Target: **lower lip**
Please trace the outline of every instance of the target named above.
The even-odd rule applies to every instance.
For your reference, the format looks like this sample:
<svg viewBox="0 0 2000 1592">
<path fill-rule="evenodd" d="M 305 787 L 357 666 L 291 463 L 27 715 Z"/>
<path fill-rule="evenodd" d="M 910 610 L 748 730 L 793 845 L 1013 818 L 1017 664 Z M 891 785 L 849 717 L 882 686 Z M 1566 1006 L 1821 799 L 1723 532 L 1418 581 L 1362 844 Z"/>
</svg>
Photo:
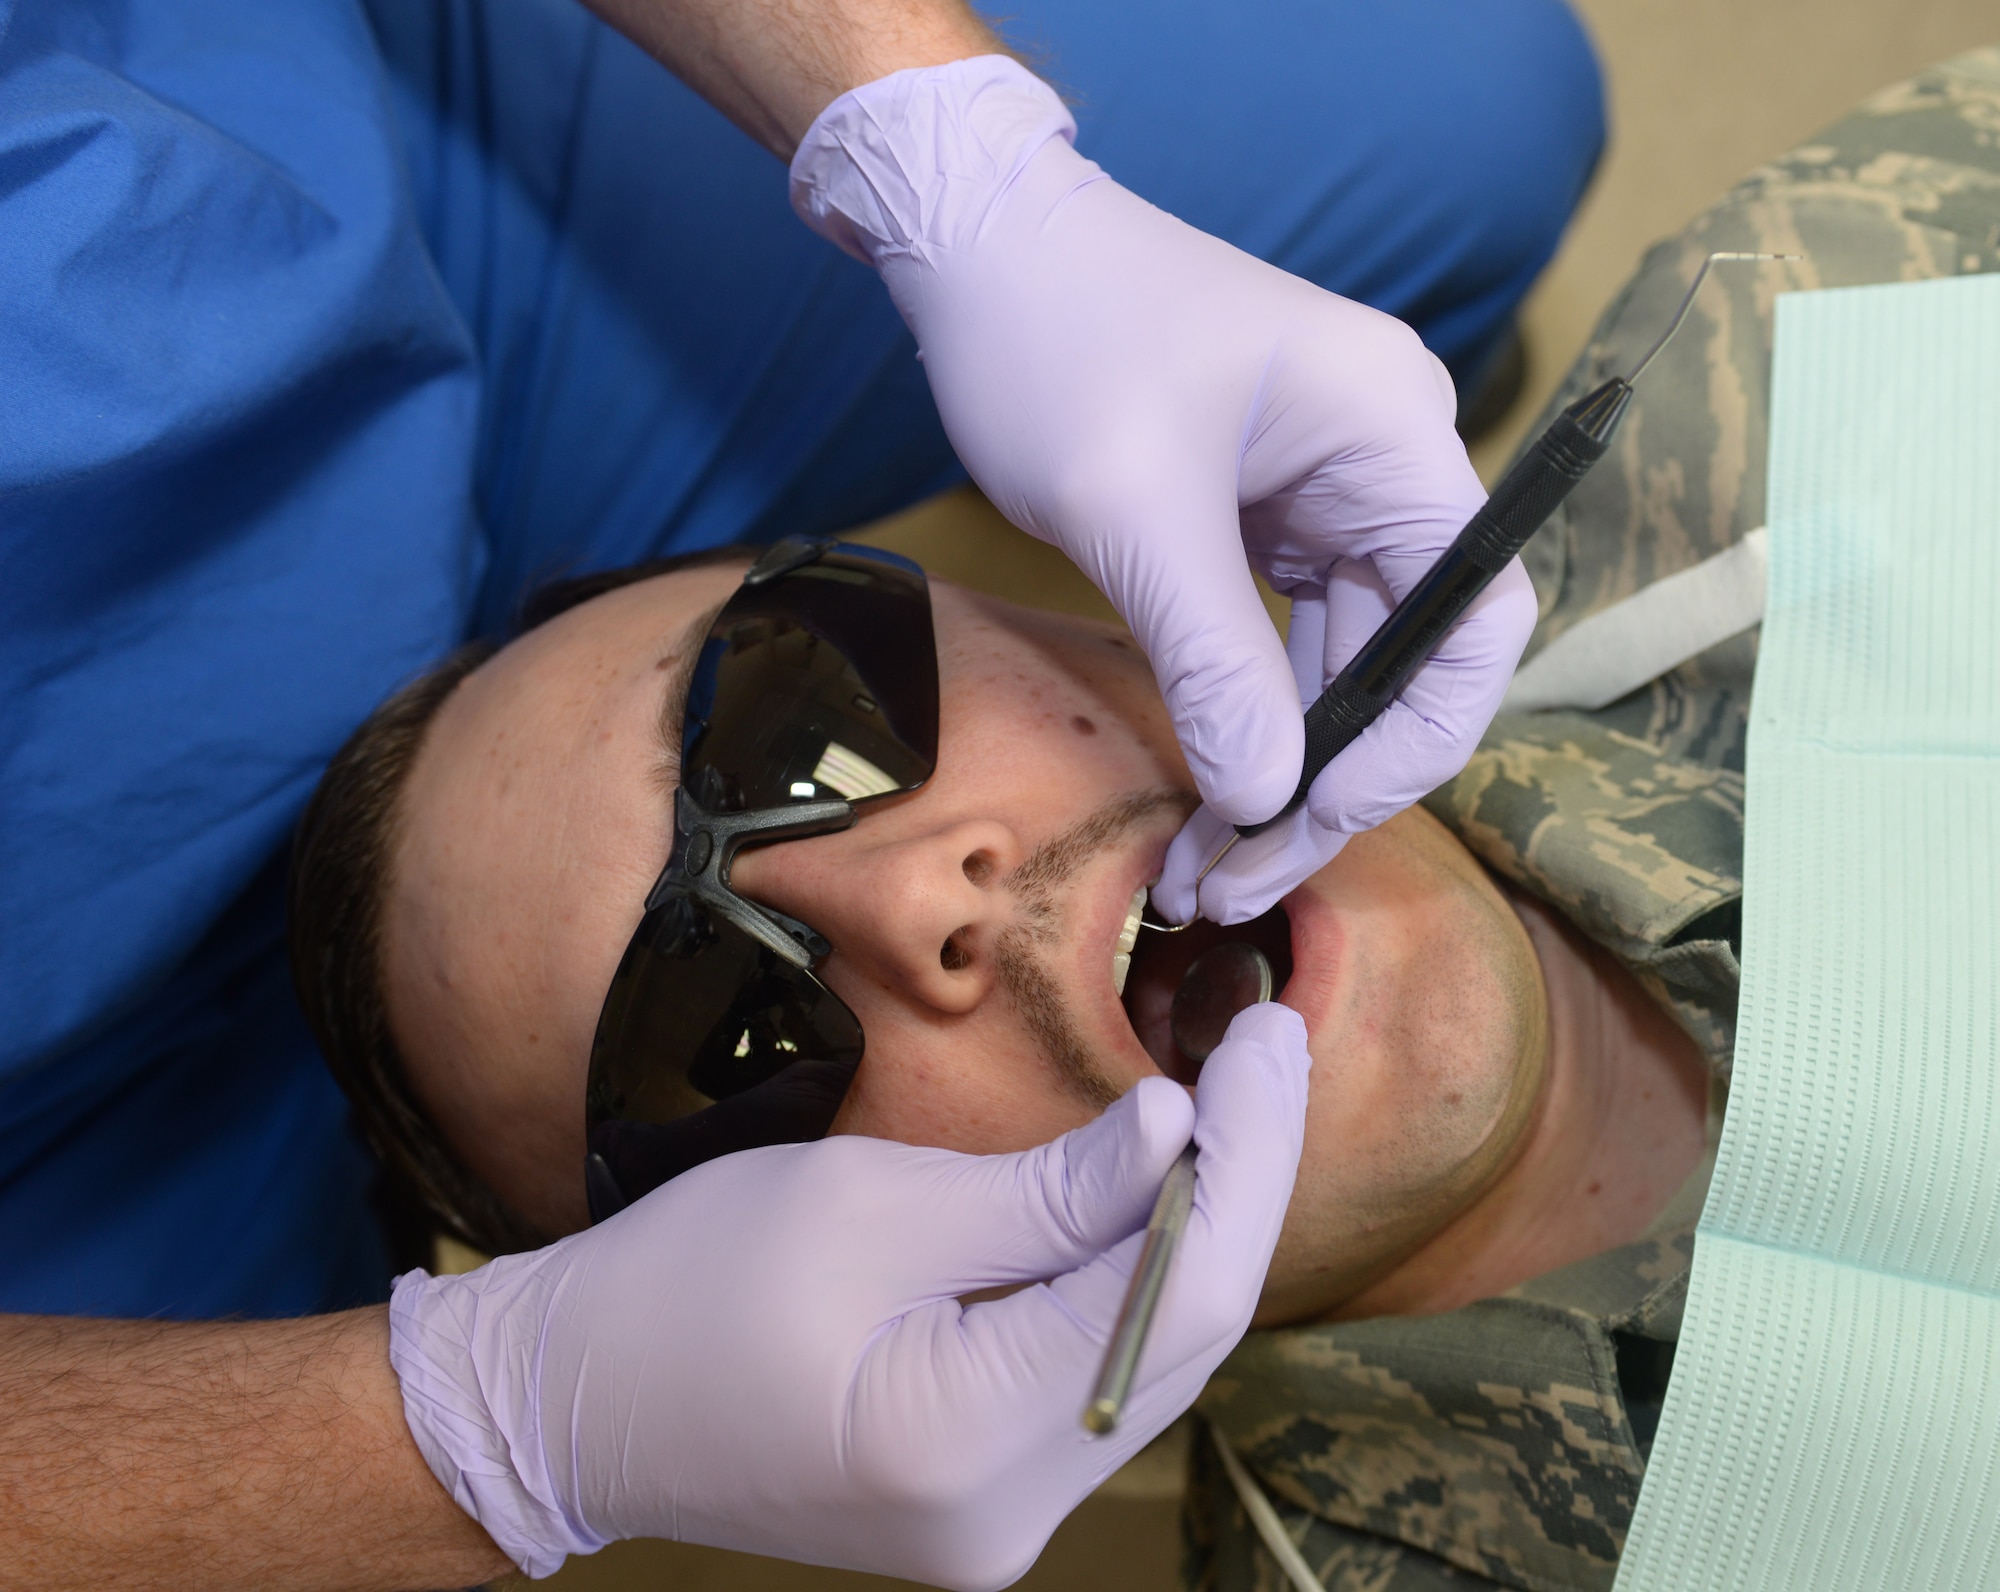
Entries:
<svg viewBox="0 0 2000 1592">
<path fill-rule="evenodd" d="M 1280 988 L 1279 1000 L 1303 1016 L 1310 1035 L 1333 1008 L 1340 965 L 1342 932 L 1337 915 L 1325 900 L 1307 884 L 1286 895 L 1279 905 L 1290 922 L 1291 978 Z"/>
</svg>

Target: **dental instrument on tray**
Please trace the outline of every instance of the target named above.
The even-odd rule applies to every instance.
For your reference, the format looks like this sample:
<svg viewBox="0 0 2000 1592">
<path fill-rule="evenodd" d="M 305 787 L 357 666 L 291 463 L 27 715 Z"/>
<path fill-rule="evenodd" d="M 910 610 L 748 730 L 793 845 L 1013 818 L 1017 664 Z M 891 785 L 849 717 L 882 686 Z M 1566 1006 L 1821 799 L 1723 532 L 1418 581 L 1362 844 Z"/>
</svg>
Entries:
<svg viewBox="0 0 2000 1592">
<path fill-rule="evenodd" d="M 1239 827 L 1202 869 L 1198 884 L 1239 839 L 1257 835 L 1295 812 L 1326 765 L 1379 717 L 1449 628 L 1526 543 L 1607 450 L 1633 394 L 1634 383 L 1680 327 L 1711 267 L 1720 262 L 1801 260 L 1798 254 L 1722 251 L 1708 254 L 1666 330 L 1626 377 L 1614 376 L 1567 407 L 1513 466 L 1438 561 L 1400 602 L 1305 714 L 1306 739 L 1302 776 L 1292 797 L 1272 819 Z"/>
</svg>

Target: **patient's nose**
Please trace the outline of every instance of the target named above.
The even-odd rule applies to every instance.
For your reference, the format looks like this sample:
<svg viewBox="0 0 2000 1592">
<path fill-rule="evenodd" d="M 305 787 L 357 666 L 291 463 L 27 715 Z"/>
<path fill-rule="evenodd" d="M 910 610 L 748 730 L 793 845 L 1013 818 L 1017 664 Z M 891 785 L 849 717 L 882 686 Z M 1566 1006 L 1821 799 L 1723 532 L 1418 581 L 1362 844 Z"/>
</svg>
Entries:
<svg viewBox="0 0 2000 1592">
<path fill-rule="evenodd" d="M 993 987 L 995 942 L 1011 911 L 1002 882 L 1026 855 L 1013 830 L 996 822 L 968 821 L 910 834 L 871 835 L 865 823 L 841 834 L 740 853 L 731 880 L 739 894 L 804 920 L 833 943 L 836 956 L 896 993 L 954 1015 L 970 1012 Z"/>
</svg>

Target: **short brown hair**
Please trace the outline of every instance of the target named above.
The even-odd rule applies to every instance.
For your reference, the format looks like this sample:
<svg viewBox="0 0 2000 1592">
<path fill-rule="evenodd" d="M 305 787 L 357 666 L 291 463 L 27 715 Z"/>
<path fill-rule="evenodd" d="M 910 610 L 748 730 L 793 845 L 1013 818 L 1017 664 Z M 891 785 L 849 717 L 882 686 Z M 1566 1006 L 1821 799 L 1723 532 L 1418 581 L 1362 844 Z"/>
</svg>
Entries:
<svg viewBox="0 0 2000 1592">
<path fill-rule="evenodd" d="M 468 643 L 390 696 L 347 740 L 326 769 L 295 831 L 288 895 L 288 940 L 296 993 L 329 1068 L 352 1104 L 360 1125 L 398 1192 L 416 1198 L 449 1233 L 491 1255 L 536 1247 L 550 1239 L 513 1210 L 452 1151 L 410 1088 L 407 1067 L 389 1021 L 382 961 L 382 918 L 401 821 L 402 793 L 433 717 L 464 679 L 498 650 L 491 642 Z M 517 636 L 596 596 L 658 575 L 756 556 L 758 549 L 727 546 L 655 560 L 545 585 L 524 603 L 513 634 Z"/>
</svg>

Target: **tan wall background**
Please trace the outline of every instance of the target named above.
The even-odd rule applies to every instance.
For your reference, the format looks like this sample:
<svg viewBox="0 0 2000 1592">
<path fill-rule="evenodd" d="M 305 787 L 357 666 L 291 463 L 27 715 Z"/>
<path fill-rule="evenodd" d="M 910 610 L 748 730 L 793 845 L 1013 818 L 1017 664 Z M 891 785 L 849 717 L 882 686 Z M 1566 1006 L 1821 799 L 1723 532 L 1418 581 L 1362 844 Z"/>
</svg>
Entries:
<svg viewBox="0 0 2000 1592">
<path fill-rule="evenodd" d="M 1504 425 L 1474 450 L 1475 462 L 1490 483 L 1580 347 L 1599 312 L 1650 242 L 1673 231 L 1760 160 L 1804 139 L 1868 93 L 1937 59 L 2000 37 L 2000 0 L 1574 0 L 1595 36 L 1609 78 L 1613 132 L 1608 156 L 1559 254 L 1526 305 L 1524 320 L 1532 365 L 1528 388 Z M 1164 1592 L 1177 1585 L 1176 1495 L 1188 1434 L 1183 1427 L 1132 1464 L 1074 1515 L 1021 1586 L 1026 1592 Z M 873 527 L 868 538 L 911 554 L 949 578 L 1064 611 L 1109 613 L 1101 598 L 1060 556 L 1016 532 L 968 488 Z M 859 1592 L 907 1584 L 666 1544 L 633 1542 L 573 1563 L 546 1585 L 562 1592 Z"/>
</svg>

